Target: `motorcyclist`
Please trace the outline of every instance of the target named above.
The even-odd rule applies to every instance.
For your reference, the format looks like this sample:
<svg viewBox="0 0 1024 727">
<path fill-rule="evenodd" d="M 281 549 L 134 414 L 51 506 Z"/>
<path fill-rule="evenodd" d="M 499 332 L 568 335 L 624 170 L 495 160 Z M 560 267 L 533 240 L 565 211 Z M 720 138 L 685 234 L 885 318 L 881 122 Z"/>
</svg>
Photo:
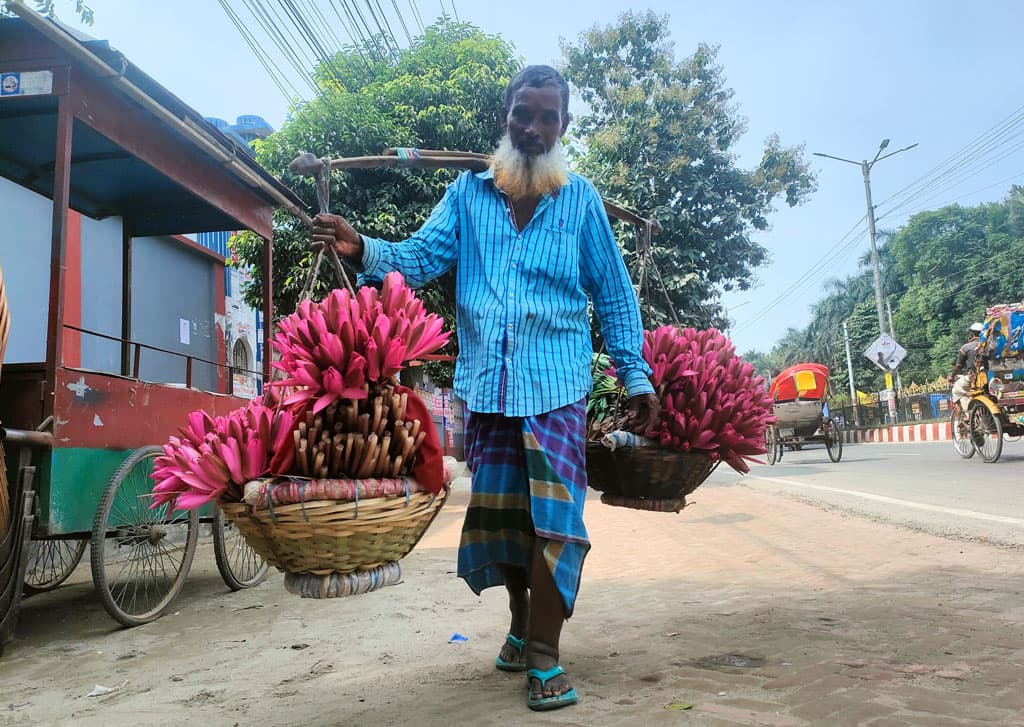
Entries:
<svg viewBox="0 0 1024 727">
<path fill-rule="evenodd" d="M 970 401 L 969 391 L 971 387 L 971 382 L 975 369 L 975 364 L 977 353 L 977 348 L 980 342 L 980 335 L 983 329 L 983 324 L 975 321 L 969 328 L 969 337 L 967 342 L 961 346 L 958 352 L 956 363 L 948 379 L 949 383 L 952 387 L 952 396 L 960 405 L 962 412 L 966 412 Z"/>
</svg>

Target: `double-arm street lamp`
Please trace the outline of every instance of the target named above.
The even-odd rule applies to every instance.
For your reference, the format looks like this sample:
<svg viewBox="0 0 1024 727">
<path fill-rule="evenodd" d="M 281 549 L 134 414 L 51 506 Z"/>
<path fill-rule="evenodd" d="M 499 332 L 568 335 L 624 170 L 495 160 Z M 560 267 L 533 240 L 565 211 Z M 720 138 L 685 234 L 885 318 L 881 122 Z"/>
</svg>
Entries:
<svg viewBox="0 0 1024 727">
<path fill-rule="evenodd" d="M 884 313 L 880 269 L 876 243 L 876 230 L 870 183 L 870 171 L 875 163 L 917 146 L 917 143 L 902 148 L 884 155 L 881 154 L 889 145 L 889 139 L 883 139 L 874 158 L 870 161 L 864 160 L 859 162 L 823 153 L 813 152 L 815 156 L 824 157 L 860 166 L 863 176 L 867 207 L 867 213 L 875 293 L 875 299 L 879 330 L 881 334 L 888 334 Z"/>
</svg>

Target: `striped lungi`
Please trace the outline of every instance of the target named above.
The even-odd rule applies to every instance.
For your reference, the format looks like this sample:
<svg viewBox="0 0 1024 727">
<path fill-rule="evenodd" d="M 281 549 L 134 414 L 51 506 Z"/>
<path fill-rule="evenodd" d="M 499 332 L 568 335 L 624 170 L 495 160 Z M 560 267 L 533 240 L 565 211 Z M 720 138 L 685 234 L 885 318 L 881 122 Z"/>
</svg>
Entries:
<svg viewBox="0 0 1024 727">
<path fill-rule="evenodd" d="M 586 412 L 585 400 L 544 414 L 522 418 L 511 418 L 496 414 L 469 413 L 466 428 L 466 461 L 472 473 L 472 491 L 463 528 L 458 559 L 458 573 L 476 594 L 488 587 L 505 584 L 499 564 L 530 570 L 536 535 L 546 540 L 543 556 L 561 595 L 567 617 L 573 610 L 584 560 L 590 545 L 582 517 L 586 492 L 585 441 Z"/>
</svg>

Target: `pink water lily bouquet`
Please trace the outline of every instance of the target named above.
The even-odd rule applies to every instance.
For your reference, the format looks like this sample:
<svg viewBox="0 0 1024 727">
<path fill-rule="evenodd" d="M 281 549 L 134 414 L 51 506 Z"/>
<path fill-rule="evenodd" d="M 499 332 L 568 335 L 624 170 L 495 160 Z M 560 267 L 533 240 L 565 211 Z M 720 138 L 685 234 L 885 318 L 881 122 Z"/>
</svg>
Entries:
<svg viewBox="0 0 1024 727">
<path fill-rule="evenodd" d="M 413 359 L 441 358 L 434 353 L 449 340 L 450 333 L 442 331 L 443 317 L 428 312 L 397 272 L 386 275 L 380 290 L 363 286 L 355 295 L 336 289 L 320 302 L 303 301 L 296 312 L 282 319 L 272 343 L 280 358 L 271 364 L 285 375 L 267 386 L 264 396 L 224 416 L 213 417 L 204 411 L 193 411 L 177 436 L 172 436 L 154 462 L 152 507 L 171 502 L 176 508 L 193 509 L 211 502 L 240 502 L 245 484 L 268 475 L 317 477 L 405 475 L 417 464 L 430 420 L 396 385 L 396 375 Z"/>
<path fill-rule="evenodd" d="M 391 379 L 411 361 L 441 358 L 433 354 L 447 343 L 451 333 L 442 331 L 443 317 L 427 312 L 399 273 L 393 272 L 385 276 L 381 290 L 363 286 L 354 296 L 346 290 L 333 290 L 322 302 L 303 301 L 295 313 L 281 320 L 273 343 L 280 356 L 272 365 L 286 375 L 274 385 L 295 388 L 285 399 L 285 406 L 301 407 L 311 402 L 315 414 L 339 399 L 365 399 L 371 385 Z"/>
<path fill-rule="evenodd" d="M 644 331 L 643 356 L 654 372 L 650 379 L 662 404 L 658 424 L 648 436 L 656 439 L 662 447 L 685 452 L 700 452 L 726 463 L 739 472 L 749 472 L 748 458 L 764 453 L 764 431 L 774 420 L 772 403 L 763 378 L 754 374 L 754 367 L 737 356 L 732 342 L 716 329 L 700 330 L 665 326 L 652 331 Z"/>
<path fill-rule="evenodd" d="M 224 416 L 212 417 L 204 411 L 194 411 L 189 416 L 188 425 L 179 429 L 180 437 L 172 436 L 163 447 L 165 453 L 156 458 L 151 476 L 154 481 L 152 508 L 169 501 L 179 508 L 192 509 L 224 498 L 237 501 L 241 498 L 241 489 L 247 482 L 270 473 L 286 473 L 291 466 L 294 450 L 291 446 L 294 419 L 290 411 L 266 407 L 260 398 Z"/>
</svg>

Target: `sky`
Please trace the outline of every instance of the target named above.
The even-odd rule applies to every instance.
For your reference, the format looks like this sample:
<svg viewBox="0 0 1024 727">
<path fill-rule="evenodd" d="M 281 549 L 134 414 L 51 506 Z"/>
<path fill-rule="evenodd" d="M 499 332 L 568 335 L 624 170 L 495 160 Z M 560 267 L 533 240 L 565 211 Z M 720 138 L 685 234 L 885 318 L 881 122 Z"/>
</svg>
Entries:
<svg viewBox="0 0 1024 727">
<path fill-rule="evenodd" d="M 753 235 L 769 251 L 773 261 L 759 270 L 756 288 L 727 294 L 724 299 L 732 325 L 729 334 L 740 351 L 769 350 L 788 328 L 805 326 L 825 280 L 852 274 L 868 248 L 864 186 L 859 166 L 810 155 L 817 151 L 856 161 L 873 158 L 882 139 L 891 139 L 887 153 L 915 143 L 919 146 L 878 162 L 870 174 L 879 230 L 897 230 L 912 213 L 953 203 L 971 205 L 1003 199 L 1012 183 L 1024 183 L 1024 84 L 1019 51 L 1024 25 L 1024 4 L 1013 0 L 862 0 L 854 2 L 660 0 L 631 5 L 603 0 L 519 0 L 509 3 L 463 0 L 399 0 L 380 4 L 408 12 L 413 2 L 427 24 L 444 10 L 508 40 L 528 63 L 558 63 L 561 39 L 573 41 L 590 26 L 613 24 L 625 8 L 668 15 L 677 60 L 687 57 L 701 42 L 719 46 L 718 59 L 748 131 L 734 150 L 740 167 L 755 168 L 767 137 L 776 132 L 785 145 L 804 145 L 819 188 L 805 204 L 791 209 L 780 203 L 770 217 L 771 229 Z M 241 114 L 258 114 L 278 129 L 287 118 L 288 104 L 216 0 L 88 0 L 96 15 L 88 34 L 106 39 L 136 65 L 203 114 L 233 120 Z M 79 28 L 70 0 L 56 4 L 63 20 Z M 297 5 L 318 4 L 330 18 L 329 0 L 305 0 Z M 228 0 L 244 19 L 244 1 Z"/>
</svg>

